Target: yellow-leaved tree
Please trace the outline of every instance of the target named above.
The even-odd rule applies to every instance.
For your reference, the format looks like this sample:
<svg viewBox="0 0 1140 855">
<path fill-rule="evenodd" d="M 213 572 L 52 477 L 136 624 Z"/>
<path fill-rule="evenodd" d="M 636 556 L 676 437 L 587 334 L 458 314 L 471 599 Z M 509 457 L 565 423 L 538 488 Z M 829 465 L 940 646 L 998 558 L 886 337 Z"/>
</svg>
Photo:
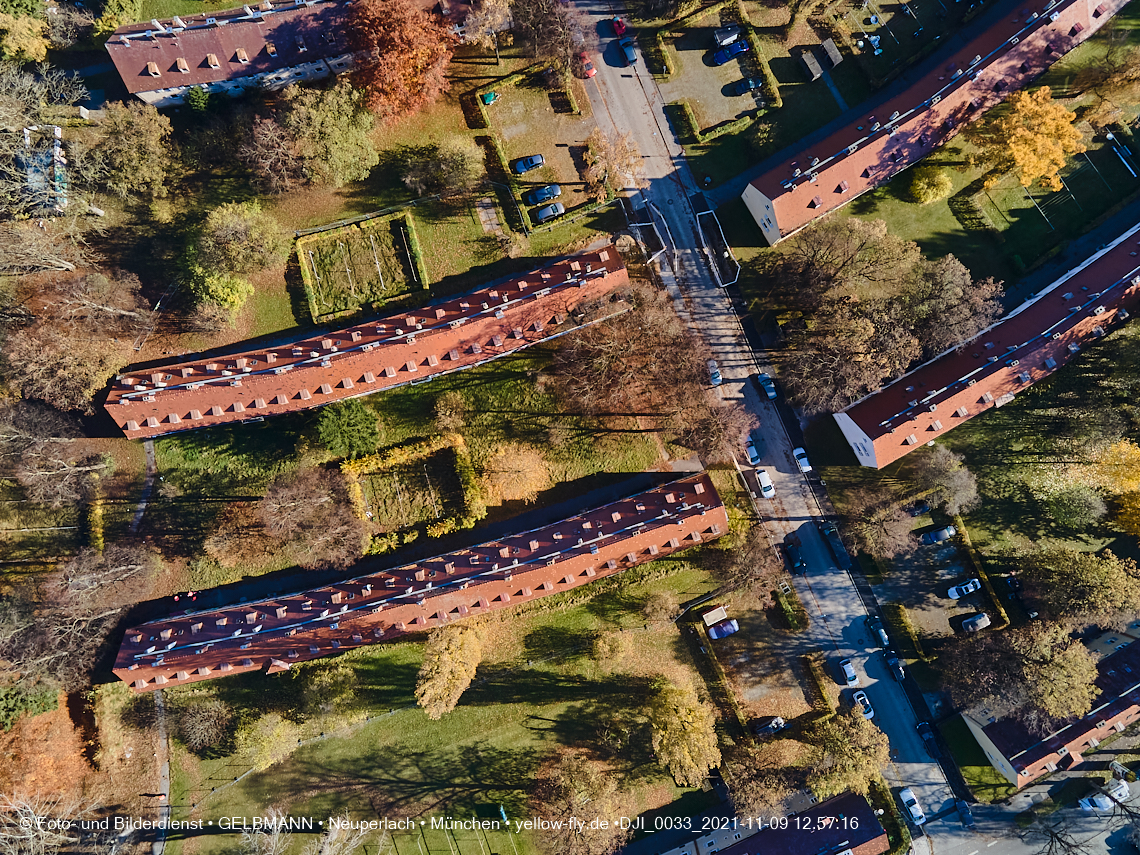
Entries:
<svg viewBox="0 0 1140 855">
<path fill-rule="evenodd" d="M 1068 157 L 1087 150 L 1082 135 L 1074 126 L 1075 115 L 1053 99 L 1050 88 L 1045 86 L 1036 90 L 1015 92 L 1010 98 L 1008 111 L 997 119 L 986 122 L 969 136 L 983 147 L 983 156 L 995 164 L 995 175 L 986 183 L 992 187 L 1002 174 L 1014 170 L 1018 172 L 1021 185 L 1027 188 L 1036 182 L 1053 190 L 1063 189 L 1059 171 L 1065 166 Z"/>
<path fill-rule="evenodd" d="M 1140 491 L 1140 446 L 1129 440 L 1123 439 L 1100 450 L 1087 470 L 1082 480 L 1089 484 L 1114 494 L 1122 494 Z"/>
<path fill-rule="evenodd" d="M 701 701 L 691 687 L 674 685 L 662 678 L 657 685 L 649 707 L 648 715 L 652 729 L 651 743 L 659 763 L 667 768 L 679 786 L 690 787 L 700 786 L 712 768 L 720 765 L 721 757 L 715 729 L 715 717 L 710 704 Z"/>
<path fill-rule="evenodd" d="M 49 28 L 45 21 L 29 16 L 16 16 L 0 11 L 0 58 L 20 62 L 40 62 L 45 61 L 49 44 L 48 36 Z"/>
<path fill-rule="evenodd" d="M 470 685 L 483 654 L 483 639 L 478 627 L 468 624 L 451 624 L 431 633 L 428 640 L 415 691 L 417 701 L 431 719 L 438 720 L 445 714 L 454 709 L 463 693 Z"/>
</svg>

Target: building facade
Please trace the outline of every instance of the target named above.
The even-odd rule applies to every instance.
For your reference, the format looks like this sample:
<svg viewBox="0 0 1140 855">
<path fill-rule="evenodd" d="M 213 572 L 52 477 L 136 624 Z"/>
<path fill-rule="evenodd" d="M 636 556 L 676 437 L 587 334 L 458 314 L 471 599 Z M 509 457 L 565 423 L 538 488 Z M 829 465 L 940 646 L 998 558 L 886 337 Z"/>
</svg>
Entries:
<svg viewBox="0 0 1140 855">
<path fill-rule="evenodd" d="M 860 117 L 751 182 L 741 196 L 769 245 L 773 245 L 858 196 L 877 187 L 955 136 L 963 126 L 1039 76 L 1061 57 L 1092 35 L 1126 4 L 1127 0 L 1039 0 L 1002 18 L 954 54 L 949 62 L 932 70 L 903 92 L 879 104 L 871 115 Z"/>
<path fill-rule="evenodd" d="M 1057 370 L 1112 329 L 1128 320 L 1140 300 L 1140 226 L 1136 225 L 994 325 L 958 347 L 943 353 L 833 416 L 862 466 L 881 468 L 941 436 L 968 419 L 1013 400 L 1017 394 Z"/>
<path fill-rule="evenodd" d="M 113 671 L 137 693 L 250 671 L 279 672 L 300 662 L 433 629 L 466 617 L 506 608 L 574 588 L 721 536 L 728 530 L 728 516 L 708 473 L 699 473 L 623 499 L 548 526 L 387 570 L 365 574 L 310 590 L 208 610 L 190 610 L 127 629 Z"/>
<path fill-rule="evenodd" d="M 459 297 L 377 318 L 344 329 L 218 357 L 190 357 L 137 369 L 116 377 L 103 407 L 129 439 L 148 438 L 222 424 L 255 421 L 426 380 L 484 363 L 580 328 L 573 314 L 583 305 L 603 300 L 617 287 L 628 284 L 628 273 L 617 250 L 611 246 L 553 262 L 544 267 Z M 620 301 L 602 311 L 601 318 L 627 310 L 628 304 Z"/>
</svg>

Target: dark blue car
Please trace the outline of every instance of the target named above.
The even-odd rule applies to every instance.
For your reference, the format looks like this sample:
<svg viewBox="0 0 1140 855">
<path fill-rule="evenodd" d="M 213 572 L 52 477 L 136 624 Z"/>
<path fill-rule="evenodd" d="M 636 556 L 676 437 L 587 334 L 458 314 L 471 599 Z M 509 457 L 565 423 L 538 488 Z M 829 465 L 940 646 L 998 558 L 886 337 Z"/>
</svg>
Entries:
<svg viewBox="0 0 1140 855">
<path fill-rule="evenodd" d="M 717 66 L 722 66 L 732 59 L 749 50 L 749 45 L 747 41 L 739 40 L 715 52 L 713 56 L 713 63 Z"/>
<path fill-rule="evenodd" d="M 562 193 L 560 185 L 556 184 L 549 184 L 529 191 L 521 197 L 525 205 L 537 205 L 555 198 L 559 197 Z"/>
<path fill-rule="evenodd" d="M 519 159 L 514 165 L 514 171 L 518 174 L 522 174 L 538 168 L 544 165 L 544 158 L 541 154 L 537 154 Z"/>
</svg>

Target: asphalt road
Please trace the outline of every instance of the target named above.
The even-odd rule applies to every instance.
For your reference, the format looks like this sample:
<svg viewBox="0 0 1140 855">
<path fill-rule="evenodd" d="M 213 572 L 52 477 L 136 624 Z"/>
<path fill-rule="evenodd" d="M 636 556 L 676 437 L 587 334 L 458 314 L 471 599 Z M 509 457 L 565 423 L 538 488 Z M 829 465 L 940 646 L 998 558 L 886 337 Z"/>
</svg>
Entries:
<svg viewBox="0 0 1140 855">
<path fill-rule="evenodd" d="M 893 762 L 886 776 L 895 787 L 912 786 L 929 815 L 953 809 L 952 793 L 938 764 L 930 758 L 915 730 L 916 719 L 905 694 L 888 672 L 864 625 L 865 609 L 851 577 L 835 565 L 815 523 L 821 514 L 812 489 L 792 457 L 792 444 L 774 405 L 746 379 L 758 368 L 725 290 L 719 288 L 706 261 L 689 197 L 698 191 L 679 144 L 663 113 L 664 100 L 641 57 L 635 66 L 627 67 L 609 21 L 616 9 L 604 0 L 582 0 L 574 4 L 593 43 L 588 44 L 598 74 L 586 84 L 598 125 L 609 134 L 629 132 L 642 154 L 640 175 L 630 188 L 636 200 L 652 203 L 667 227 L 672 271 L 662 271 L 667 286 L 680 286 L 672 292 L 680 311 L 707 340 L 720 366 L 724 381 L 718 392 L 726 399 L 742 399 L 745 406 L 759 417 L 760 427 L 753 433 L 760 455 L 777 491 L 774 500 L 756 499 L 774 547 L 789 535 L 798 535 L 809 569 L 807 576 L 793 581 L 812 618 L 811 628 L 800 637 L 804 649 L 824 649 L 833 676 L 838 659 L 852 657 L 876 712 L 875 721 L 890 738 Z M 753 471 L 744 473 L 752 490 L 759 495 Z M 844 690 L 845 701 L 853 690 Z"/>
</svg>

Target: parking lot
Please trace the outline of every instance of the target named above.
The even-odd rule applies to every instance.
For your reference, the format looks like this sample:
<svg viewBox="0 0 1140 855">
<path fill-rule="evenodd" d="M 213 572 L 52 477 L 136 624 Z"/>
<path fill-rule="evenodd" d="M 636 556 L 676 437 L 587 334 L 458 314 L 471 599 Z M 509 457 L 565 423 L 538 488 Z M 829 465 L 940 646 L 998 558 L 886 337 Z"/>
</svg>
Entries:
<svg viewBox="0 0 1140 855">
<path fill-rule="evenodd" d="M 660 84 L 661 91 L 667 102 L 688 100 L 703 130 L 758 110 L 761 96 L 760 92 L 738 96 L 734 94 L 734 86 L 744 78 L 759 76 L 750 51 L 731 59 L 722 66 L 714 66 L 712 58 L 717 48 L 714 39 L 714 29 L 732 21 L 722 21 L 717 13 L 701 18 L 697 25 L 685 30 L 680 38 L 667 42 L 667 49 L 675 70 L 669 79 Z"/>
<path fill-rule="evenodd" d="M 924 638 L 942 638 L 960 631 L 962 620 L 969 615 L 984 611 L 994 617 L 994 610 L 984 588 L 955 600 L 947 596 L 949 589 L 977 577 L 969 566 L 969 559 L 960 549 L 954 539 L 939 544 L 919 546 L 913 554 L 892 560 L 885 582 L 873 587 L 880 602 L 897 602 L 905 606 L 916 631 Z M 924 531 L 933 527 L 928 525 L 918 530 Z"/>
<path fill-rule="evenodd" d="M 541 153 L 546 165 L 517 177 L 522 191 L 556 182 L 562 187 L 562 196 L 558 199 L 568 210 L 589 201 L 580 172 L 584 168 L 585 141 L 593 127 L 589 118 L 565 111 L 564 94 L 548 92 L 537 78 L 509 87 L 498 93 L 500 97 L 486 112 L 501 135 L 506 155 L 512 168 L 517 159 Z M 588 101 L 583 93 L 579 99 L 580 104 Z M 574 86 L 581 86 L 581 81 L 575 80 Z"/>
</svg>

